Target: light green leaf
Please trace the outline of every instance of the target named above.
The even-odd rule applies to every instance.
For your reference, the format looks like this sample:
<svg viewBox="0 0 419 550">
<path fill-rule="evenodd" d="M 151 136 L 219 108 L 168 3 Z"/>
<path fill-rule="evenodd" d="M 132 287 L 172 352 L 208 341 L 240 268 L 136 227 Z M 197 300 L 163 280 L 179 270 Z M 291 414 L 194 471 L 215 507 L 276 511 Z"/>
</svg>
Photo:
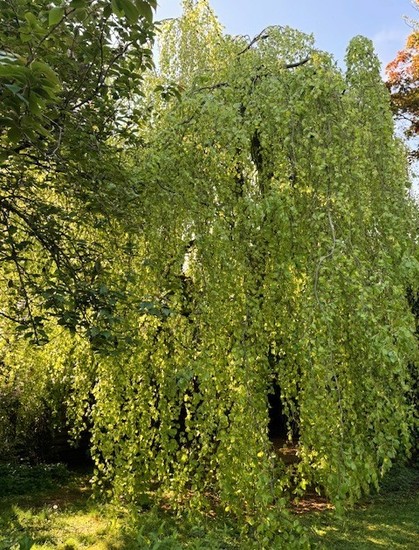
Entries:
<svg viewBox="0 0 419 550">
<path fill-rule="evenodd" d="M 22 42 L 22 43 L 26 43 L 31 41 L 33 38 L 33 37 L 30 33 L 21 31 L 23 32 L 20 33 L 20 38 Z"/>
<path fill-rule="evenodd" d="M 32 26 L 38 26 L 39 24 L 39 22 L 36 16 L 31 12 L 27 12 L 24 16 L 27 22 Z"/>
</svg>

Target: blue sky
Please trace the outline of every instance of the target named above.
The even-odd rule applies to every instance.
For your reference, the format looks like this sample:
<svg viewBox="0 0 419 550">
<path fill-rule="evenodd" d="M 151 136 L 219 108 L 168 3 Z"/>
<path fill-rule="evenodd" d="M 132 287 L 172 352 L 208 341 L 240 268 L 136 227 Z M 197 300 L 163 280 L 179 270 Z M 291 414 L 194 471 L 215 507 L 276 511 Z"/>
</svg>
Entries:
<svg viewBox="0 0 419 550">
<path fill-rule="evenodd" d="M 380 59 L 384 65 L 393 59 L 403 45 L 411 29 L 402 16 L 419 19 L 419 13 L 413 6 L 413 1 L 409 0 L 260 0 L 210 0 L 211 5 L 228 33 L 254 36 L 267 26 L 275 24 L 291 26 L 305 32 L 314 34 L 317 47 L 331 53 L 342 66 L 347 44 L 352 37 L 361 34 L 372 39 Z M 175 17 L 181 13 L 181 0 L 160 0 L 156 19 Z"/>
</svg>

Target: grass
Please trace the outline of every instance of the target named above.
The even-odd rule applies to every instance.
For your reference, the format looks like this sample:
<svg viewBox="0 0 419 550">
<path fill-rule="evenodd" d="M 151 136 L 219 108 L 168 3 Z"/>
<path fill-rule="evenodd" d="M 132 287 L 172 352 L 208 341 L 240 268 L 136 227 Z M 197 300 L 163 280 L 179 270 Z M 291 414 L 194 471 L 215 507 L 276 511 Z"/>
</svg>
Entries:
<svg viewBox="0 0 419 550">
<path fill-rule="evenodd" d="M 115 522 L 106 511 L 91 502 L 90 497 L 89 475 L 70 473 L 62 466 L 54 468 L 20 466 L 14 469 L 16 491 L 12 491 L 11 478 L 13 474 L 10 467 L 0 468 L 0 499 L 0 550 L 53 549 L 70 550 L 82 548 L 102 549 L 115 548 L 123 548 Z M 31 485 L 30 470 L 33 470 L 34 487 Z M 39 487 L 42 480 L 43 486 Z"/>
<path fill-rule="evenodd" d="M 237 527 L 225 519 L 211 519 L 199 525 L 175 518 L 167 512 L 152 510 L 141 512 L 134 522 L 133 517 L 122 514 L 116 515 L 115 511 L 92 500 L 88 474 L 68 473 L 62 466 L 30 468 L 23 466 L 18 468 L 0 467 L 0 550 L 79 550 L 83 549 L 100 550 L 136 549 L 169 550 L 193 549 L 200 550 L 243 549 L 247 547 L 246 541 L 240 537 Z M 344 520 L 338 519 L 328 510 L 301 513 L 299 517 L 311 534 L 312 545 L 322 548 L 353 550 L 384 549 L 419 549 L 419 470 L 399 466 L 387 479 L 380 494 L 371 497 L 346 515 Z"/>
<path fill-rule="evenodd" d="M 339 520 L 329 512 L 312 514 L 307 519 L 307 524 L 311 527 L 313 534 L 313 541 L 322 547 L 334 549 L 356 550 L 383 549 L 419 549 L 419 469 L 402 466 L 397 466 L 389 473 L 383 483 L 379 494 L 373 495 L 347 514 L 343 520 Z"/>
</svg>

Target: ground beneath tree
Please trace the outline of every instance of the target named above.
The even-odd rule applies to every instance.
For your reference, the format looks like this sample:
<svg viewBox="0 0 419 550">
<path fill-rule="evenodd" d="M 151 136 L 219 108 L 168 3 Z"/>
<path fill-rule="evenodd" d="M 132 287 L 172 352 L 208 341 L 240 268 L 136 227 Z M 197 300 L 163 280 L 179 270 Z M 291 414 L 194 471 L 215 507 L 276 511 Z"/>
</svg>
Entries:
<svg viewBox="0 0 419 550">
<path fill-rule="evenodd" d="M 240 543 L 238 531 L 234 523 L 227 524 L 225 519 L 209 518 L 206 526 L 199 531 L 184 520 L 180 521 L 169 512 L 152 510 L 140 512 L 135 520 L 121 512 L 115 517 L 111 509 L 91 499 L 90 473 L 73 474 L 56 487 L 43 491 L 38 490 L 20 495 L 0 496 L 0 550 L 24 548 L 48 550 L 69 548 L 76 550 L 87 548 L 92 550 L 107 549 L 136 549 L 155 547 L 170 548 L 174 550 L 195 549 L 242 549 L 246 546 Z M 419 546 L 419 469 L 400 467 L 384 480 L 383 489 L 379 495 L 371 496 L 346 515 L 344 523 L 333 515 L 330 503 L 313 491 L 309 491 L 297 502 L 292 502 L 292 509 L 312 535 L 313 543 L 319 543 L 325 548 L 346 550 L 351 548 L 363 550 L 388 548 L 416 550 Z M 296 449 L 289 445 L 284 449 L 278 444 L 280 453 L 288 457 L 290 466 L 295 463 Z"/>
<path fill-rule="evenodd" d="M 309 488 L 305 493 L 303 497 L 295 498 L 291 501 L 292 511 L 298 515 L 311 512 L 321 512 L 329 510 L 333 510 L 333 507 L 326 497 L 320 495 L 313 489 Z M 282 437 L 272 438 L 272 444 L 275 451 L 278 456 L 288 467 L 292 467 L 299 462 L 298 453 L 298 442 L 289 440 Z"/>
</svg>

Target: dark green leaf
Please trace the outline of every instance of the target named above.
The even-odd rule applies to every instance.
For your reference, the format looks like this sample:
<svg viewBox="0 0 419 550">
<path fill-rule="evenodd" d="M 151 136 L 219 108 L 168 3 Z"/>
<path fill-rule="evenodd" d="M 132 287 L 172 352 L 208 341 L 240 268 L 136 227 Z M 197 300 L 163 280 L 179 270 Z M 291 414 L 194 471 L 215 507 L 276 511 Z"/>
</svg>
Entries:
<svg viewBox="0 0 419 550">
<path fill-rule="evenodd" d="M 124 12 L 123 13 L 123 9 L 120 0 L 111 0 L 111 3 L 112 9 L 115 15 L 119 16 L 117 17 L 122 17 Z"/>
<path fill-rule="evenodd" d="M 3 86 L 9 90 L 14 94 L 18 94 L 16 93 L 21 92 L 22 88 L 22 87 L 16 84 L 7 84 Z"/>
<path fill-rule="evenodd" d="M 139 16 L 139 11 L 130 0 L 120 0 L 122 7 L 126 17 L 131 23 L 135 23 L 138 20 Z"/>
<path fill-rule="evenodd" d="M 137 0 L 136 3 L 139 13 L 150 23 L 152 23 L 153 19 L 153 14 L 152 9 L 149 3 L 143 0 Z"/>
<path fill-rule="evenodd" d="M 10 155 L 11 154 L 7 151 L 4 150 L 0 151 L 0 164 L 4 163 L 9 157 Z"/>
<path fill-rule="evenodd" d="M 41 113 L 41 103 L 40 99 L 35 93 L 31 92 L 29 95 L 29 109 L 32 114 L 36 115 L 40 115 Z"/>
<path fill-rule="evenodd" d="M 65 12 L 64 8 L 58 7 L 53 7 L 49 12 L 48 21 L 50 27 L 59 23 L 63 17 Z"/>
<path fill-rule="evenodd" d="M 112 9 L 111 5 L 106 5 L 103 11 L 103 14 L 105 18 L 109 18 L 109 17 L 112 13 Z"/>
<path fill-rule="evenodd" d="M 7 136 L 8 140 L 12 143 L 17 143 L 22 137 L 22 132 L 20 128 L 14 125 L 9 129 Z"/>
</svg>

